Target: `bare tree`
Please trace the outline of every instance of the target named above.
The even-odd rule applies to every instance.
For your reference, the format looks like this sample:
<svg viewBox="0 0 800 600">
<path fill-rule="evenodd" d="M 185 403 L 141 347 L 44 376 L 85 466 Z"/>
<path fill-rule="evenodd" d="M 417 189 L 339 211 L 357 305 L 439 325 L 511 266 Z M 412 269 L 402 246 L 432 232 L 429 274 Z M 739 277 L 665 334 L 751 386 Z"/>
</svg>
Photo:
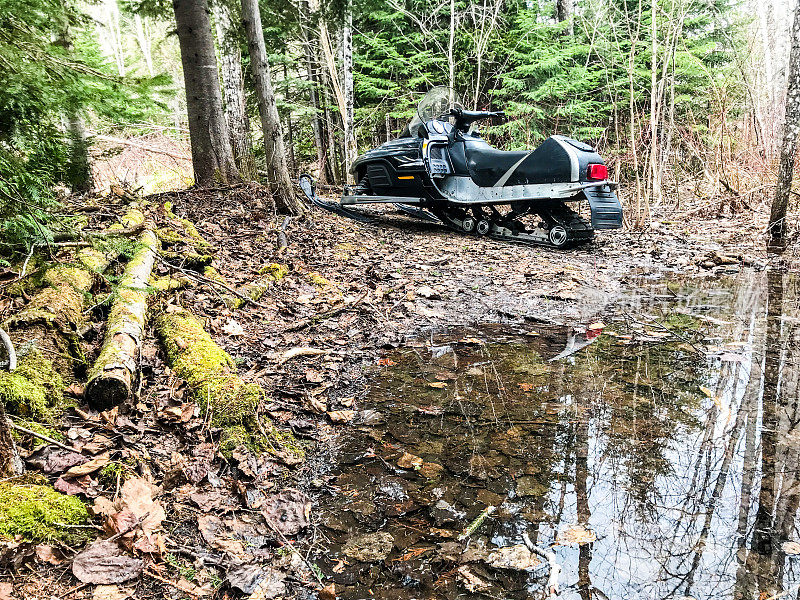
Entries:
<svg viewBox="0 0 800 600">
<path fill-rule="evenodd" d="M 262 127 L 268 173 L 280 203 L 292 214 L 302 214 L 305 210 L 294 191 L 287 165 L 285 148 L 282 135 L 280 121 L 275 98 L 265 44 L 258 0 L 242 0 L 242 18 L 247 38 L 252 70 Z"/>
<path fill-rule="evenodd" d="M 308 2 L 300 2 L 301 37 L 305 52 L 306 66 L 308 74 L 310 102 L 313 112 L 312 125 L 317 155 L 318 169 L 317 175 L 320 183 L 327 183 L 333 178 L 327 176 L 331 166 L 327 160 L 326 137 L 326 128 L 321 116 L 323 112 L 320 104 L 319 83 L 319 58 L 317 52 L 317 45 L 314 41 L 305 23 L 310 22 L 313 16 Z"/>
<path fill-rule="evenodd" d="M 231 143 L 234 159 L 242 177 L 249 180 L 255 180 L 257 176 L 250 133 L 250 124 L 246 109 L 240 47 L 238 41 L 239 29 L 233 25 L 231 11 L 235 8 L 227 3 L 219 1 L 214 3 L 214 14 L 220 57 L 220 70 L 222 77 L 225 116 Z"/>
<path fill-rule="evenodd" d="M 769 230 L 770 238 L 768 242 L 768 248 L 778 252 L 784 251 L 786 244 L 786 216 L 791 188 L 797 146 L 798 130 L 800 126 L 800 9 L 795 8 L 794 18 L 791 39 L 791 44 L 783 139 L 780 155 L 780 163 L 775 195 L 772 203 L 769 224 Z"/>
<path fill-rule="evenodd" d="M 353 66 L 352 25 L 352 0 L 347 0 L 345 8 L 344 25 L 342 31 L 343 81 L 344 109 L 343 118 L 345 161 L 345 175 L 348 183 L 354 183 L 350 168 L 356 158 L 357 146 L 354 128 L 354 89 Z"/>
<path fill-rule="evenodd" d="M 190 138 L 195 182 L 201 186 L 210 186 L 220 183 L 228 183 L 240 180 L 239 172 L 235 164 L 223 112 L 219 78 L 207 0 L 172 0 L 176 22 L 185 82 Z"/>
</svg>

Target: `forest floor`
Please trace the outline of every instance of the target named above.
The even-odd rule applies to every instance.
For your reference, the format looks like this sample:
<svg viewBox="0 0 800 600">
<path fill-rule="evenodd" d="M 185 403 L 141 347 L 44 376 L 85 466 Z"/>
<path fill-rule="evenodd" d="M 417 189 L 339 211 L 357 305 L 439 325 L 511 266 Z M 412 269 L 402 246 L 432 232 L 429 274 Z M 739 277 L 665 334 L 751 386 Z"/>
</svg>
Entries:
<svg viewBox="0 0 800 600">
<path fill-rule="evenodd" d="M 616 299 L 629 278 L 667 271 L 702 277 L 737 271 L 743 266 L 763 267 L 769 262 L 763 249 L 766 214 L 749 212 L 734 218 L 688 214 L 657 218 L 648 232 L 599 232 L 594 243 L 575 250 L 558 251 L 460 235 L 434 225 L 417 222 L 388 211 L 379 224 L 361 224 L 317 209 L 285 226 L 289 246 L 279 250 L 278 233 L 282 224 L 263 197 L 250 195 L 246 189 L 199 193 L 189 191 L 150 197 L 155 202 L 172 201 L 176 215 L 190 218 L 204 238 L 217 247 L 214 265 L 233 288 L 257 279 L 263 267 L 276 262 L 287 267 L 287 275 L 273 284 L 262 299 L 233 310 L 225 300 L 225 290 L 200 281 L 193 287 L 160 298 L 153 310 L 162 311 L 179 304 L 203 320 L 212 336 L 234 359 L 244 380 L 260 383 L 268 399 L 259 409 L 281 429 L 290 430 L 307 446 L 308 461 L 299 465 L 269 456 L 256 457 L 243 447 L 228 458 L 207 450 L 214 434 L 204 427 L 202 416 L 184 409 L 191 403 L 183 383 L 172 373 L 151 331 L 142 351 L 142 387 L 137 403 L 110 414 L 68 412 L 59 428 L 72 440 L 87 442 L 103 435 L 115 460 L 136 458 L 136 472 L 159 486 L 158 502 L 165 509 L 163 550 L 138 580 L 113 586 L 81 585 L 69 572 L 70 549 L 42 555 L 18 575 L 1 575 L 0 598 L 169 598 L 205 596 L 222 583 L 217 597 L 246 597 L 261 585 L 262 597 L 310 596 L 316 575 L 307 561 L 318 517 L 309 499 L 321 485 L 314 458 L 343 424 L 357 418 L 371 373 L 385 364 L 385 353 L 407 340 L 441 328 L 486 323 L 552 322 L 584 327 Z M 97 482 L 82 493 L 90 501 L 119 495 L 119 479 L 115 486 Z M 155 270 L 161 275 L 180 274 L 162 261 Z"/>
</svg>

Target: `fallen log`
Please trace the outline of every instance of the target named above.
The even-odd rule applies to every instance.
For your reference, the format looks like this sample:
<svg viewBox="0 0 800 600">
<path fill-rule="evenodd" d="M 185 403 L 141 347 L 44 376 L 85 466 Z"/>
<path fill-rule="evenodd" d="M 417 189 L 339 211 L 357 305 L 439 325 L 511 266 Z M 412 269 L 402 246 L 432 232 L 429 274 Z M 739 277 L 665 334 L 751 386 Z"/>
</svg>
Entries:
<svg viewBox="0 0 800 600">
<path fill-rule="evenodd" d="M 186 381 L 203 414 L 210 418 L 212 425 L 221 428 L 220 449 L 228 457 L 237 446 L 244 445 L 256 451 L 267 451 L 281 458 L 290 465 L 303 460 L 304 452 L 291 433 L 279 431 L 269 420 L 260 428 L 256 416 L 258 407 L 264 392 L 258 384 L 245 382 L 237 373 L 233 359 L 211 337 L 200 322 L 191 313 L 179 307 L 171 306 L 168 311 L 158 317 L 155 321 L 154 329 L 165 350 L 168 364 L 175 374 Z M 263 435 L 259 435 L 259 429 L 263 430 Z"/>
<path fill-rule="evenodd" d="M 76 374 L 81 377 L 85 364 L 79 332 L 85 325 L 84 305 L 94 282 L 95 274 L 104 271 L 116 255 L 115 251 L 103 253 L 87 247 L 76 253 L 75 262 L 58 264 L 44 268 L 31 284 L 37 286 L 22 293 L 31 298 L 24 308 L 4 321 L 0 326 L 7 331 L 19 357 L 15 372 L 0 372 L 0 400 L 8 412 L 38 421 L 47 421 L 53 418 L 55 410 L 63 400 L 63 377 L 70 381 Z M 145 217 L 138 208 L 132 208 L 117 227 L 123 228 L 132 226 Z"/>
<path fill-rule="evenodd" d="M 158 239 L 152 229 L 146 229 L 139 240 L 140 246 L 127 265 L 115 295 L 107 322 L 106 332 L 100 353 L 90 373 L 85 390 L 85 398 L 91 407 L 103 410 L 124 402 L 130 397 L 133 383 L 138 369 L 137 364 L 146 317 L 149 296 L 151 291 L 149 281 L 159 247 Z"/>
</svg>

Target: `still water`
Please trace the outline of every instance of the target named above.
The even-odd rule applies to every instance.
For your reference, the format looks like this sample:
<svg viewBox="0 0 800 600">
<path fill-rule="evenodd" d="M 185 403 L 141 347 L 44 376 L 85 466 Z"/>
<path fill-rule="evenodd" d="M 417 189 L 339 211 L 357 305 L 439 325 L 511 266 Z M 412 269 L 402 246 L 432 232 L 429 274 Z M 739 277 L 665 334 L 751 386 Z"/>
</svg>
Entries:
<svg viewBox="0 0 800 600">
<path fill-rule="evenodd" d="M 800 430 L 798 347 L 800 328 L 797 281 L 776 273 L 743 272 L 720 280 L 636 279 L 623 299 L 607 314 L 597 316 L 590 330 L 545 325 L 528 327 L 484 326 L 435 333 L 383 358 L 355 424 L 336 441 L 327 475 L 332 492 L 319 497 L 323 543 L 317 561 L 343 598 L 546 598 L 548 562 L 517 548 L 510 566 L 497 549 L 520 545 L 525 531 L 538 548 L 552 551 L 561 569 L 558 599 L 745 599 L 798 598 L 800 552 L 798 527 Z M 467 539 L 457 539 L 488 506 L 498 507 Z"/>
</svg>

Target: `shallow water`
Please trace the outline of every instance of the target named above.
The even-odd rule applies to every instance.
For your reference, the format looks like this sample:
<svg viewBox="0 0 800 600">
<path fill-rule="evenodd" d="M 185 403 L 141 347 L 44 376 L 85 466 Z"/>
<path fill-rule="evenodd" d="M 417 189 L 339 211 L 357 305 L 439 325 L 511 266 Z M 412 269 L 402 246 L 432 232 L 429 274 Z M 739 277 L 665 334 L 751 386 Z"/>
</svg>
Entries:
<svg viewBox="0 0 800 600">
<path fill-rule="evenodd" d="M 320 496 L 322 550 L 316 558 L 343 598 L 544 598 L 549 568 L 545 562 L 522 571 L 491 566 L 491 551 L 521 543 L 525 531 L 539 548 L 552 549 L 561 567 L 559 598 L 740 599 L 798 597 L 800 559 L 785 542 L 798 541 L 800 426 L 797 355 L 800 326 L 796 282 L 778 274 L 745 272 L 722 280 L 636 279 L 622 301 L 590 332 L 545 325 L 522 329 L 492 326 L 442 332 L 387 356 L 378 367 L 358 421 L 336 441 L 328 474 L 331 492 Z M 499 507 L 466 541 L 456 538 L 489 505 Z"/>
</svg>

